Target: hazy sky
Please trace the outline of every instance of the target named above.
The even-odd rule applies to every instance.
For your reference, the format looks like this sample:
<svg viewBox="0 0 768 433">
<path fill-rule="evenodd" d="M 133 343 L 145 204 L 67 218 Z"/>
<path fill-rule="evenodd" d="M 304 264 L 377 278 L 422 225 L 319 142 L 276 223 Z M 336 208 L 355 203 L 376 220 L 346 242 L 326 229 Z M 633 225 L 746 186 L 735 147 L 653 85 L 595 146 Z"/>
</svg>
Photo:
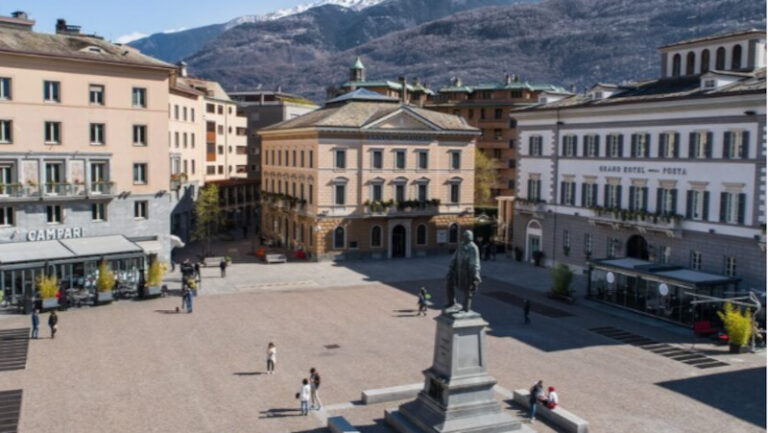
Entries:
<svg viewBox="0 0 768 433">
<path fill-rule="evenodd" d="M 0 2 L 0 15 L 7 16 L 12 12 L 18 10 L 26 11 L 32 19 L 36 20 L 35 31 L 53 33 L 56 19 L 63 18 L 70 24 L 82 26 L 83 32 L 98 34 L 108 39 L 113 40 L 129 35 L 149 34 L 224 22 L 242 15 L 260 14 L 311 2 L 311 0 L 133 0 L 125 1 L 103 0 L 12 0 Z"/>
</svg>

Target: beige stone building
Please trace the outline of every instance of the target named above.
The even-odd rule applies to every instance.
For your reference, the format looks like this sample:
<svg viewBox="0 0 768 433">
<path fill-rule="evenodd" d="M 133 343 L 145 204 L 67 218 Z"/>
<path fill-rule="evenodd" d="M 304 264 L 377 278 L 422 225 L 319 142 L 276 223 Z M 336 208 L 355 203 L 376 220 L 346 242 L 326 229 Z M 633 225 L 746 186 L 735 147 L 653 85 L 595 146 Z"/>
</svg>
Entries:
<svg viewBox="0 0 768 433">
<path fill-rule="evenodd" d="M 169 194 L 168 133 L 169 76 L 174 66 L 143 55 L 129 47 L 113 44 L 91 35 L 82 35 L 77 26 L 68 26 L 62 19 L 57 25 L 57 34 L 43 34 L 32 31 L 33 21 L 20 13 L 0 19 L 0 284 L 7 299 L 17 299 L 33 290 L 35 277 L 42 272 L 55 273 L 66 284 L 87 284 L 98 260 L 109 259 L 117 271 L 131 273 L 133 279 L 144 269 L 146 257 L 168 260 L 171 247 L 169 228 L 171 198 Z"/>
<path fill-rule="evenodd" d="M 264 235 L 278 245 L 308 250 L 314 259 L 411 257 L 438 253 L 456 247 L 461 229 L 472 227 L 474 150 L 478 131 L 459 117 L 422 109 L 364 89 L 358 90 L 330 101 L 320 110 L 262 129 L 263 168 L 262 173 L 263 205 L 262 226 Z"/>
</svg>

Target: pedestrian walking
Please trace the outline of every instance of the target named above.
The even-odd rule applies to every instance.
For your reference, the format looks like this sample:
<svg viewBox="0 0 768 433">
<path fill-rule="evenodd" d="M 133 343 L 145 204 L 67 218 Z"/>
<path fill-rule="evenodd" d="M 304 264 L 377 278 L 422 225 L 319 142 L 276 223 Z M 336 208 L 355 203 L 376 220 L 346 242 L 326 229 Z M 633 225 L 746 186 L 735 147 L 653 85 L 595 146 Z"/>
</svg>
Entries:
<svg viewBox="0 0 768 433">
<path fill-rule="evenodd" d="M 318 390 L 321 383 L 321 378 L 319 372 L 315 368 L 310 368 L 311 400 L 312 405 L 311 408 L 315 410 L 321 410 L 322 406 L 319 396 Z"/>
<path fill-rule="evenodd" d="M 34 339 L 38 339 L 39 327 L 40 318 L 39 317 L 39 310 L 35 309 L 32 314 L 31 318 L 32 326 L 31 338 Z"/>
<path fill-rule="evenodd" d="M 427 316 L 427 302 L 429 296 L 425 288 L 426 287 L 421 287 L 419 292 L 418 299 L 418 309 L 417 316 L 422 315 Z"/>
<path fill-rule="evenodd" d="M 200 277 L 200 263 L 198 262 L 197 261 L 194 265 L 194 270 L 195 276 L 199 281 Z"/>
<path fill-rule="evenodd" d="M 49 314 L 48 324 L 50 328 L 51 332 L 51 339 L 55 338 L 55 334 L 57 330 L 58 318 L 56 311 L 51 311 L 50 316 Z"/>
<path fill-rule="evenodd" d="M 267 374 L 274 374 L 275 367 L 276 361 L 276 345 L 271 341 L 268 345 L 267 354 Z"/>
<path fill-rule="evenodd" d="M 545 400 L 543 389 L 543 381 L 539 380 L 530 390 L 529 399 L 529 406 L 530 404 L 529 413 L 529 417 L 532 424 L 535 420 L 535 416 L 537 403 Z"/>
<path fill-rule="evenodd" d="M 524 303 L 523 309 L 524 315 L 524 323 L 526 324 L 530 324 L 531 322 L 529 315 L 530 313 L 531 304 L 529 299 L 526 299 Z"/>
<path fill-rule="evenodd" d="M 224 259 L 222 259 L 219 264 L 221 272 L 221 277 L 225 279 L 226 275 L 227 261 Z"/>
<path fill-rule="evenodd" d="M 302 385 L 299 392 L 295 395 L 300 401 L 300 410 L 302 415 L 306 417 L 309 413 L 309 402 L 311 391 L 309 383 L 309 380 L 305 378 L 302 382 Z"/>
</svg>

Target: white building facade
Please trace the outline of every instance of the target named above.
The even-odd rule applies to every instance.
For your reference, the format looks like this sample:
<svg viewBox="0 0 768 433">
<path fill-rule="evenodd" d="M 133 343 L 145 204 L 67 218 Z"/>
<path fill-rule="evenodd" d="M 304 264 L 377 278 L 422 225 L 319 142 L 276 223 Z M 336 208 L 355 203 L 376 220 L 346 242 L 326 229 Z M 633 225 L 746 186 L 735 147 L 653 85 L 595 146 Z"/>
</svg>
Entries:
<svg viewBox="0 0 768 433">
<path fill-rule="evenodd" d="M 529 261 L 541 250 L 546 264 L 561 263 L 584 268 L 590 258 L 631 257 L 655 263 L 683 266 L 697 271 L 740 278 L 740 288 L 765 288 L 765 157 L 765 32 L 747 31 L 662 47 L 664 58 L 679 56 L 683 64 L 673 70 L 670 61 L 662 61 L 662 79 L 617 86 L 599 85 L 588 92 L 512 113 L 517 123 L 519 160 L 515 212 L 514 244 Z M 726 44 L 725 71 L 715 67 L 716 56 Z M 702 75 L 702 52 L 707 50 L 715 55 Z M 696 67 L 685 70 L 689 51 Z M 743 61 L 728 60 L 740 55 Z"/>
</svg>

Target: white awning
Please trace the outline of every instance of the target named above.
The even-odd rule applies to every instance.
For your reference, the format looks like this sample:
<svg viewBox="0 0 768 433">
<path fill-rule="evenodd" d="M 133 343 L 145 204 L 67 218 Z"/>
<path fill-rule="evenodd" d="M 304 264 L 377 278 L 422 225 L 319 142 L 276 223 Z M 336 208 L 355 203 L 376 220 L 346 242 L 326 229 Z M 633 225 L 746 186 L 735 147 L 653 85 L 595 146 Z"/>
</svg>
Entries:
<svg viewBox="0 0 768 433">
<path fill-rule="evenodd" d="M 68 249 L 57 240 L 48 240 L 50 241 L 28 242 L 16 242 L 0 244 L 0 264 L 35 261 L 44 261 L 70 258 L 76 256 Z"/>
<path fill-rule="evenodd" d="M 91 237 L 87 238 L 65 239 L 59 241 L 76 256 L 96 256 L 125 253 L 141 252 L 141 248 L 136 243 L 132 242 L 122 235 L 113 235 L 111 236 Z"/>
<path fill-rule="evenodd" d="M 157 240 L 152 240 L 150 241 L 139 241 L 135 242 L 145 253 L 150 254 L 160 254 L 163 248 L 161 242 Z"/>
<path fill-rule="evenodd" d="M 178 236 L 174 235 L 170 235 L 171 247 L 174 248 L 182 248 L 186 245 L 185 244 Z"/>
</svg>

